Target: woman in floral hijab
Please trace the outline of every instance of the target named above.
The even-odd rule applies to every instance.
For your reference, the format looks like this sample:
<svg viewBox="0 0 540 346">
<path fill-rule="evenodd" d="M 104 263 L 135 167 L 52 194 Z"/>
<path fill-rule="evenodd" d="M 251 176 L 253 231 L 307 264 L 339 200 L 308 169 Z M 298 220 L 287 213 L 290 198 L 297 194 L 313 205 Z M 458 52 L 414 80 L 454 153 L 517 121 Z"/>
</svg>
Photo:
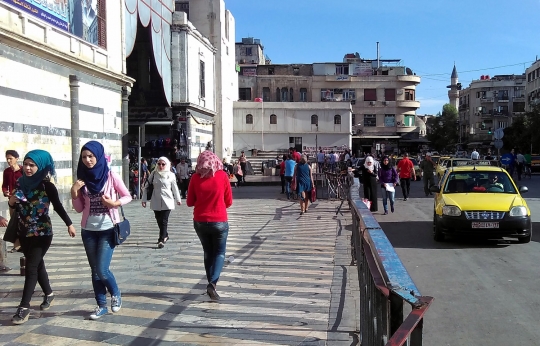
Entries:
<svg viewBox="0 0 540 346">
<path fill-rule="evenodd" d="M 216 290 L 216 286 L 224 264 L 227 238 L 229 228 L 227 210 L 232 204 L 232 192 L 228 174 L 224 171 L 222 161 L 212 152 L 207 150 L 198 155 L 196 172 L 192 177 L 188 188 L 187 207 L 194 207 L 193 219 L 195 230 L 201 242 L 204 253 L 204 264 L 208 282 L 207 293 L 212 300 L 219 300 L 219 296 Z"/>
</svg>

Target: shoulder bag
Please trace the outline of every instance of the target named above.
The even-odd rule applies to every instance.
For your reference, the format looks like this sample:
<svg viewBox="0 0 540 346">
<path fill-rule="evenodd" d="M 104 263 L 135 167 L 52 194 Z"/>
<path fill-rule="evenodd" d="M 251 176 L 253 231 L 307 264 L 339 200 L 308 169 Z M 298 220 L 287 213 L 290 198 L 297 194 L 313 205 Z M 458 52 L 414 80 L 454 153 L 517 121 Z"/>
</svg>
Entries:
<svg viewBox="0 0 540 346">
<path fill-rule="evenodd" d="M 18 212 L 16 210 L 11 216 L 7 227 L 5 232 L 3 236 L 3 240 L 7 242 L 14 243 L 15 243 L 19 236 Z"/>
<path fill-rule="evenodd" d="M 129 222 L 125 217 L 122 205 L 120 207 L 121 213 L 123 220 L 116 224 L 115 224 L 114 228 L 115 234 L 115 241 L 116 245 L 119 245 L 123 243 L 127 238 L 130 234 L 130 224 Z"/>
<path fill-rule="evenodd" d="M 152 174 L 152 181 L 151 183 L 149 178 L 147 181 L 146 194 L 146 198 L 149 202 L 150 201 L 153 193 L 154 188 L 153 183 L 153 179 L 154 181 L 155 174 Z"/>
</svg>

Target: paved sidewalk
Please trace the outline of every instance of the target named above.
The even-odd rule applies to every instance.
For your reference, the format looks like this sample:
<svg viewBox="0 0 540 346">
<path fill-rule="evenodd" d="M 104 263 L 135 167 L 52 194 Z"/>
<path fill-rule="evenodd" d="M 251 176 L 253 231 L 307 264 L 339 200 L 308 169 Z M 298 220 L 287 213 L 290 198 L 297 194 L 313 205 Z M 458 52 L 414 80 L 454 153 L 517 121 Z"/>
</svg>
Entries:
<svg viewBox="0 0 540 346">
<path fill-rule="evenodd" d="M 192 209 L 183 205 L 171 214 L 170 240 L 164 249 L 156 249 L 158 232 L 152 210 L 141 208 L 139 201 L 134 201 L 124 209 L 132 225 L 132 234 L 129 240 L 115 251 L 112 268 L 123 294 L 123 306 L 119 313 L 107 315 L 96 321 L 85 319 L 95 305 L 91 285 L 90 274 L 80 235 L 71 240 L 58 217 L 53 217 L 55 235 L 52 246 L 45 258 L 52 286 L 57 296 L 51 309 L 43 313 L 38 309 L 43 295 L 38 286 L 34 295 L 30 320 L 22 326 L 13 326 L 10 320 L 21 297 L 24 278 L 19 275 L 18 265 L 20 254 L 8 254 L 8 264 L 13 270 L 0 276 L 0 345 L 289 345 L 349 345 L 357 343 L 358 317 L 358 284 L 356 268 L 351 266 L 350 247 L 351 226 L 349 213 L 335 217 L 335 210 L 339 203 L 322 200 L 312 205 L 307 214 L 300 216 L 298 204 L 287 201 L 276 186 L 248 186 L 234 190 L 234 203 L 229 212 L 230 229 L 226 257 L 234 256 L 234 261 L 225 266 L 217 289 L 222 298 L 218 303 L 211 302 L 205 292 L 206 285 L 202 248 L 192 226 Z M 80 214 L 70 213 L 75 224 L 80 225 Z"/>
</svg>

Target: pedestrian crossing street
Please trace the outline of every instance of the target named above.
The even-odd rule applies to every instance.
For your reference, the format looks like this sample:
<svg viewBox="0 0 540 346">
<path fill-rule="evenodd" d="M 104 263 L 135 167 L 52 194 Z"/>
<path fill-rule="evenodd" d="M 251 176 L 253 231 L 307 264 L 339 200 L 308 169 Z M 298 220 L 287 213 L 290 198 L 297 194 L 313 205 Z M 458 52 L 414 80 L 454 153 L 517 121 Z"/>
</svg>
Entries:
<svg viewBox="0 0 540 346">
<path fill-rule="evenodd" d="M 14 269 L 0 277 L 0 345 L 316 345 L 326 345 L 329 325 L 333 325 L 331 304 L 336 236 L 346 222 L 343 216 L 335 217 L 337 202 L 319 201 L 312 205 L 307 214 L 300 216 L 298 204 L 281 199 L 249 193 L 247 188 L 235 190 L 235 201 L 229 212 L 229 232 L 226 257 L 234 256 L 232 263 L 227 262 L 217 288 L 222 300 L 213 303 L 207 295 L 202 248 L 192 226 L 192 209 L 183 205 L 171 213 L 169 230 L 170 240 L 163 249 L 156 249 L 158 233 L 152 210 L 141 208 L 139 201 L 134 201 L 124 208 L 132 227 L 132 233 L 128 241 L 116 249 L 113 259 L 112 270 L 122 291 L 123 307 L 118 313 L 107 315 L 96 321 L 87 320 L 87 316 L 95 306 L 89 270 L 80 235 L 71 240 L 59 218 L 53 215 L 55 236 L 45 261 L 56 298 L 48 312 L 38 310 L 43 296 L 38 285 L 33 299 L 30 320 L 22 326 L 13 326 L 10 320 L 21 297 L 24 278 L 19 276 L 18 263 L 20 254 L 8 254 L 8 265 Z M 80 225 L 80 215 L 71 213 L 74 224 Z"/>
</svg>

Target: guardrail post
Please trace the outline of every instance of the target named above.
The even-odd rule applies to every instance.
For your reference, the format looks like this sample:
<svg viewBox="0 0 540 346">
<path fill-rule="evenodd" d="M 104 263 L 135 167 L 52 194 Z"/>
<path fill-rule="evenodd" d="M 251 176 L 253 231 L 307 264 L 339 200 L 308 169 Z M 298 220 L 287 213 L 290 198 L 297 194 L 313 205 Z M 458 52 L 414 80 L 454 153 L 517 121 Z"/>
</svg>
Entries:
<svg viewBox="0 0 540 346">
<path fill-rule="evenodd" d="M 395 333 L 403 323 L 403 298 L 391 293 L 389 298 L 390 302 L 390 332 L 392 336 Z"/>
<path fill-rule="evenodd" d="M 423 320 L 424 319 L 420 320 L 415 328 L 412 332 L 410 336 L 410 346 L 422 346 L 423 342 Z"/>
</svg>

